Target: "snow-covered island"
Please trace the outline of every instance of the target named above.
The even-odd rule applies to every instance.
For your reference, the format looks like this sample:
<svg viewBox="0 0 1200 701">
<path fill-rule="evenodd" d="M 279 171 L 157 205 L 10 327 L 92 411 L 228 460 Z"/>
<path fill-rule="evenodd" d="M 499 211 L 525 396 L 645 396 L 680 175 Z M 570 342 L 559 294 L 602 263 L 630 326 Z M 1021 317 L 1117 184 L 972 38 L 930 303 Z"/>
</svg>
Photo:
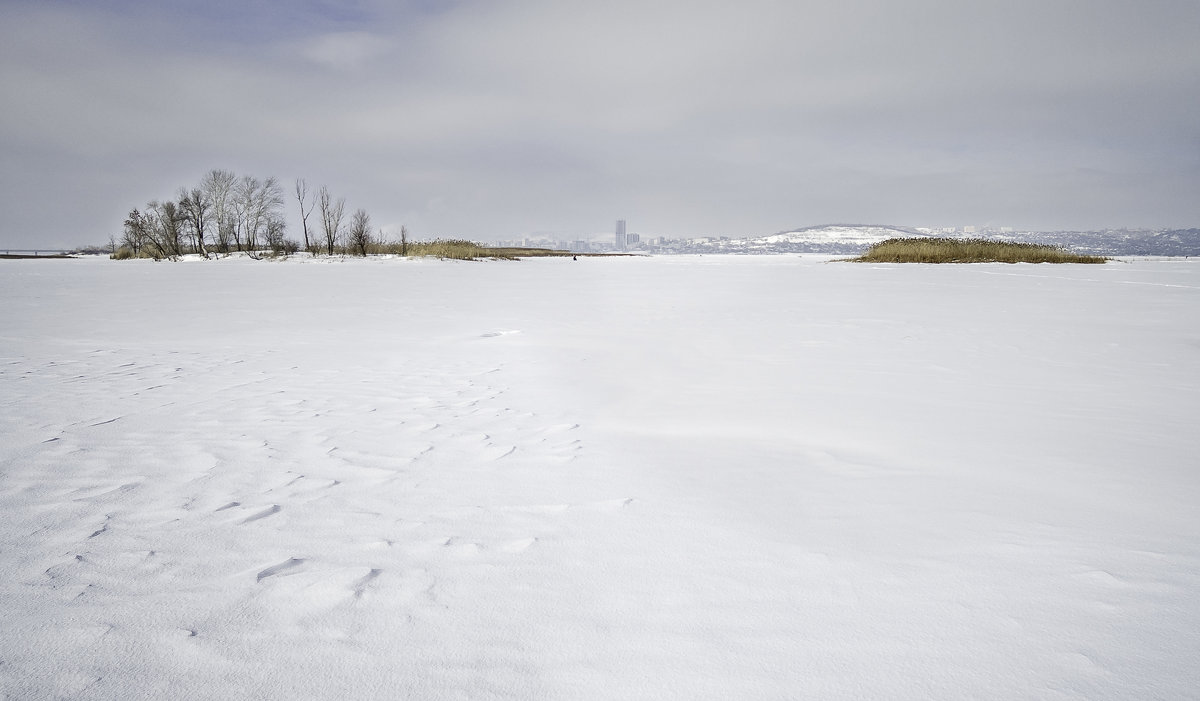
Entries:
<svg viewBox="0 0 1200 701">
<path fill-rule="evenodd" d="M 1183 259 L 1125 260 L 1098 266 L 828 264 L 822 256 L 700 256 L 524 260 L 516 263 L 323 258 L 267 262 L 236 258 L 177 264 L 99 259 L 0 262 L 0 698 L 744 699 L 1190 699 L 1200 687 L 1200 431 L 1200 261 Z"/>
</svg>

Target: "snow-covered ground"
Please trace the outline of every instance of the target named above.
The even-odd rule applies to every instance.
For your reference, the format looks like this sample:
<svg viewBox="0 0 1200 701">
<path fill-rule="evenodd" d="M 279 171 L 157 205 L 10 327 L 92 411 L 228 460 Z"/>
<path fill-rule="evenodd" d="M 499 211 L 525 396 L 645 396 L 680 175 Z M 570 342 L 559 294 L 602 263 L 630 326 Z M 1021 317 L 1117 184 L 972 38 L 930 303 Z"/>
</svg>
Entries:
<svg viewBox="0 0 1200 701">
<path fill-rule="evenodd" d="M 1144 260 L 1093 266 L 866 266 L 812 258 L 710 256 L 471 263 L 421 261 L 118 263 L 105 260 L 0 261 L 0 698 L 826 699 L 1186 699 L 1200 688 L 1200 260 Z"/>
</svg>

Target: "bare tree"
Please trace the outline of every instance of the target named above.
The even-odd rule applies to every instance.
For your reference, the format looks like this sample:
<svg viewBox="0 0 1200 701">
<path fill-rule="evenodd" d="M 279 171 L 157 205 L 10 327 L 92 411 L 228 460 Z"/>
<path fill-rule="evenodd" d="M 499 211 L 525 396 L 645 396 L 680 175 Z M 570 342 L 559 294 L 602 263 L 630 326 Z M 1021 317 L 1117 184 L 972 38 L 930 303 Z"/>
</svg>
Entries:
<svg viewBox="0 0 1200 701">
<path fill-rule="evenodd" d="M 240 251 L 244 250 L 243 236 L 245 228 L 245 222 L 248 204 L 241 190 L 242 181 L 238 181 L 230 195 L 229 203 L 231 223 L 228 228 L 236 250 Z"/>
<path fill-rule="evenodd" d="M 406 226 L 402 225 L 400 231 L 401 255 L 408 256 L 408 234 Z"/>
<path fill-rule="evenodd" d="M 215 228 L 216 242 L 218 250 L 223 253 L 228 253 L 237 227 L 232 202 L 233 187 L 236 182 L 236 176 L 232 172 L 224 170 L 213 170 L 205 175 L 201 183 L 201 189 L 211 202 L 212 222 Z"/>
<path fill-rule="evenodd" d="M 155 258 L 175 258 L 182 254 L 182 246 L 183 227 L 185 219 L 179 207 L 173 200 L 153 201 L 147 205 L 147 212 L 145 216 L 148 222 L 147 231 L 149 235 L 146 243 Z"/>
<path fill-rule="evenodd" d="M 344 214 L 344 198 L 340 198 L 334 202 L 326 186 L 322 186 L 318 196 L 318 203 L 326 244 L 327 254 L 332 256 L 335 247 L 340 238 L 342 221 Z"/>
<path fill-rule="evenodd" d="M 285 201 L 283 188 L 275 177 L 267 177 L 261 184 L 255 199 L 255 212 L 261 227 L 264 232 L 274 224 L 281 233 L 283 229 L 283 208 Z"/>
<path fill-rule="evenodd" d="M 287 254 L 294 253 L 299 248 L 297 242 L 286 239 L 286 222 L 281 218 L 273 215 L 267 222 L 265 229 L 266 242 L 274 254 Z"/>
<path fill-rule="evenodd" d="M 360 255 L 365 257 L 367 252 L 367 248 L 371 243 L 370 217 L 362 208 L 356 210 L 352 216 L 348 231 L 349 244 L 352 249 L 356 249 Z"/>
<path fill-rule="evenodd" d="M 243 176 L 237 183 L 235 190 L 235 209 L 238 220 L 238 225 L 235 230 L 235 240 L 240 245 L 244 239 L 246 249 L 253 251 L 257 249 L 260 235 L 265 235 L 268 223 L 273 219 L 282 219 L 280 212 L 284 199 L 278 182 L 273 176 L 261 181 L 250 176 Z"/>
<path fill-rule="evenodd" d="M 198 188 L 191 189 L 181 188 L 180 192 L 179 207 L 186 222 L 188 233 L 192 239 L 193 249 L 207 258 L 207 252 L 205 248 L 206 226 L 212 205 L 211 201 L 204 191 Z"/>
<path fill-rule="evenodd" d="M 314 250 L 310 243 L 309 230 L 307 224 L 307 220 L 313 208 L 316 204 L 315 198 L 310 198 L 307 183 L 303 178 L 295 180 L 295 193 L 300 207 L 304 244 L 304 249 L 308 251 Z"/>
<path fill-rule="evenodd" d="M 252 251 L 257 247 L 256 233 L 260 223 L 255 213 L 255 202 L 261 183 L 256 178 L 247 175 L 240 178 L 234 186 L 234 205 L 236 220 L 234 235 L 236 244 L 239 251 L 245 249 Z"/>
<path fill-rule="evenodd" d="M 216 232 L 217 237 L 216 242 L 218 251 L 225 253 L 230 253 L 234 239 L 234 234 L 236 230 L 236 223 L 232 217 L 221 222 L 218 226 Z"/>
<path fill-rule="evenodd" d="M 139 254 L 149 238 L 149 228 L 150 224 L 146 216 L 134 208 L 129 214 L 124 222 L 121 246 L 130 248 L 135 257 Z"/>
</svg>

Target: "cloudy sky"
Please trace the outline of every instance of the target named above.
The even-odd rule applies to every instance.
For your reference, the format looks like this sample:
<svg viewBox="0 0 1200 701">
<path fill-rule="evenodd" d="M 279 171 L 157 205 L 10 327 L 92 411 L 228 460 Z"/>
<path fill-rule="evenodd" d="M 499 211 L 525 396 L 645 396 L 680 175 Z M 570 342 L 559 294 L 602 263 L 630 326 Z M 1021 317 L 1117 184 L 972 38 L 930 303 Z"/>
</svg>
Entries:
<svg viewBox="0 0 1200 701">
<path fill-rule="evenodd" d="M 729 2 L 426 0 L 216 0 L 164 3 L 153 0 L 0 0 L 0 246 L 66 246 L 105 242 L 131 207 L 168 197 L 214 168 L 326 185 L 389 231 L 405 224 L 420 237 L 461 236 L 487 241 L 541 233 L 571 239 L 610 232 L 619 217 L 644 235 L 766 234 L 818 223 L 885 223 L 918 226 L 1009 226 L 1032 229 L 1200 226 L 1200 5 L 1196 0 L 806 0 Z"/>
</svg>

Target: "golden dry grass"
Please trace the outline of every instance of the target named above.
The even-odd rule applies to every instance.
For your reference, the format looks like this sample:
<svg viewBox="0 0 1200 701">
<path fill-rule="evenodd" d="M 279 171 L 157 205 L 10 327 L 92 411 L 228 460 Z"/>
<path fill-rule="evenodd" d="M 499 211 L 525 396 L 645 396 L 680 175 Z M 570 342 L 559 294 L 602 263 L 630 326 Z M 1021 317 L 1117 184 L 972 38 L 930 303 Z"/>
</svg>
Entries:
<svg viewBox="0 0 1200 701">
<path fill-rule="evenodd" d="M 454 239 L 439 239 L 431 241 L 423 241 L 409 242 L 406 247 L 397 242 L 391 242 L 376 244 L 369 248 L 369 253 L 407 255 L 411 257 L 434 257 L 446 259 L 471 260 L 489 259 L 516 260 L 520 258 L 550 257 L 592 256 L 604 254 L 587 254 L 555 249 L 512 247 L 492 247 L 468 240 Z"/>
<path fill-rule="evenodd" d="M 872 245 L 864 255 L 851 260 L 855 262 L 892 263 L 979 263 L 984 262 L 1023 263 L 1104 263 L 1107 259 L 1103 257 L 1079 255 L 1058 247 L 1038 244 L 972 239 L 924 238 L 894 238 Z"/>
</svg>

